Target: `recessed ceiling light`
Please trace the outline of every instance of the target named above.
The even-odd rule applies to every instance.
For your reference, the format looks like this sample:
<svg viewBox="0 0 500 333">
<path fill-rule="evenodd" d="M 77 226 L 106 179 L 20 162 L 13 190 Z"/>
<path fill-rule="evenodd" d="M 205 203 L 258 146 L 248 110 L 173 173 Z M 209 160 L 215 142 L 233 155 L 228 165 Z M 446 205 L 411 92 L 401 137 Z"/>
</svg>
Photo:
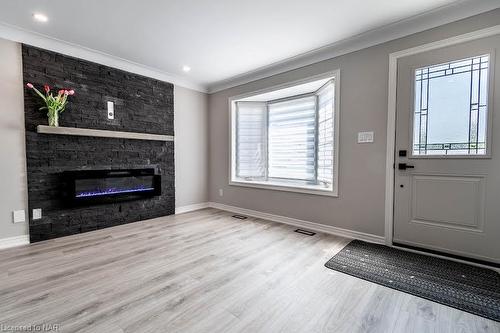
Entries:
<svg viewBox="0 0 500 333">
<path fill-rule="evenodd" d="M 34 13 L 33 16 L 34 19 L 39 22 L 46 22 L 48 21 L 48 17 L 45 15 L 41 13 Z"/>
<path fill-rule="evenodd" d="M 182 68 L 183 71 L 185 72 L 189 72 L 191 69 L 192 68 L 186 65 L 185 64 Z"/>
</svg>

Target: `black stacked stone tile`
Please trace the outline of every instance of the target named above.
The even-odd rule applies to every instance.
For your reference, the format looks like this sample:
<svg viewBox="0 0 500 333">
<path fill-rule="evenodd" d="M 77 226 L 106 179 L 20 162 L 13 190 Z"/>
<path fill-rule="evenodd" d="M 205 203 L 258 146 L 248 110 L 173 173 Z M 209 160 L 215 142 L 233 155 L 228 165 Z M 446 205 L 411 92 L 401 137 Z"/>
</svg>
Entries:
<svg viewBox="0 0 500 333">
<path fill-rule="evenodd" d="M 46 112 L 38 110 L 44 104 L 33 92 L 25 88 L 24 98 L 26 135 L 26 150 L 28 181 L 29 227 L 31 243 L 39 241 L 172 214 L 175 210 L 174 143 L 168 142 L 40 134 L 35 131 L 38 124 L 47 125 Z M 60 115 L 59 126 L 174 135 L 173 85 L 168 83 L 34 47 L 22 45 L 24 81 L 33 83 L 38 89 L 46 83 L 55 89 L 72 88 L 76 91 L 65 112 Z M 60 174 L 64 171 L 75 170 L 144 168 L 153 166 L 162 176 L 162 195 L 153 198 L 73 208 L 65 206 L 60 198 L 61 186 Z M 106 109 L 108 100 L 115 102 L 115 120 L 108 120 Z M 35 208 L 42 208 L 42 219 L 33 220 L 31 212 Z"/>
</svg>

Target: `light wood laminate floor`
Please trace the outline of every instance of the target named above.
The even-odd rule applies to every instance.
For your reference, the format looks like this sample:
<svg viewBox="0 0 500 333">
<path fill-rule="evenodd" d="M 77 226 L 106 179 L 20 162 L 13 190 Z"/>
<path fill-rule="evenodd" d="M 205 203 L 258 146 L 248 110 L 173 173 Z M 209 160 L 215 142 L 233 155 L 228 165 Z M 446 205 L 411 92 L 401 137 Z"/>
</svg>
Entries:
<svg viewBox="0 0 500 333">
<path fill-rule="evenodd" d="M 344 238 L 321 234 L 310 237 L 293 232 L 293 227 L 258 219 L 236 220 L 229 213 L 213 209 L 207 209 L 194 212 L 135 223 L 0 251 L 0 325 L 57 324 L 63 332 L 299 332 L 500 332 L 499 323 L 324 268 L 324 263 L 350 241 Z"/>
</svg>

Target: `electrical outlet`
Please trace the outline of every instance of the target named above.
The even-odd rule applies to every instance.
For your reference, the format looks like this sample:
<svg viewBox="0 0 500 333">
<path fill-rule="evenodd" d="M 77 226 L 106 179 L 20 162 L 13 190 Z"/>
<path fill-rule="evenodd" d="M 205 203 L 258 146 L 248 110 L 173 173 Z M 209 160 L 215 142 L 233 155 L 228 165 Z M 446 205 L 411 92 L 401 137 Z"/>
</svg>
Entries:
<svg viewBox="0 0 500 333">
<path fill-rule="evenodd" d="M 107 116 L 109 120 L 115 119 L 114 118 L 114 103 L 112 101 L 108 101 L 107 104 Z"/>
<path fill-rule="evenodd" d="M 17 211 L 13 211 L 13 223 L 16 223 L 25 222 L 25 211 L 23 210 L 15 210 Z"/>
<path fill-rule="evenodd" d="M 36 209 L 33 209 L 32 213 L 33 219 L 34 220 L 38 220 L 42 218 L 42 209 L 40 208 Z"/>
<path fill-rule="evenodd" d="M 222 197 L 224 195 L 223 190 L 224 189 L 219 189 L 219 196 Z"/>
</svg>

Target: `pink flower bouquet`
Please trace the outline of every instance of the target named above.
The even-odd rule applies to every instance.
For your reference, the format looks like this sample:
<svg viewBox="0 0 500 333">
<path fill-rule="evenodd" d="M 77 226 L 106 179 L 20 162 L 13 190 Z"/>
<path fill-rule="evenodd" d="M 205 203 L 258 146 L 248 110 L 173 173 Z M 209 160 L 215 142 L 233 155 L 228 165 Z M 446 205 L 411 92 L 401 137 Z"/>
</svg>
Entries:
<svg viewBox="0 0 500 333">
<path fill-rule="evenodd" d="M 58 127 L 59 123 L 58 124 L 59 114 L 63 112 L 68 102 L 68 96 L 74 95 L 75 92 L 72 89 L 68 90 L 63 89 L 58 91 L 58 93 L 55 97 L 51 92 L 49 85 L 44 85 L 45 94 L 43 94 L 30 83 L 26 83 L 28 88 L 34 90 L 36 94 L 42 98 L 46 105 L 39 110 L 47 110 L 48 121 L 50 126 Z"/>
</svg>

